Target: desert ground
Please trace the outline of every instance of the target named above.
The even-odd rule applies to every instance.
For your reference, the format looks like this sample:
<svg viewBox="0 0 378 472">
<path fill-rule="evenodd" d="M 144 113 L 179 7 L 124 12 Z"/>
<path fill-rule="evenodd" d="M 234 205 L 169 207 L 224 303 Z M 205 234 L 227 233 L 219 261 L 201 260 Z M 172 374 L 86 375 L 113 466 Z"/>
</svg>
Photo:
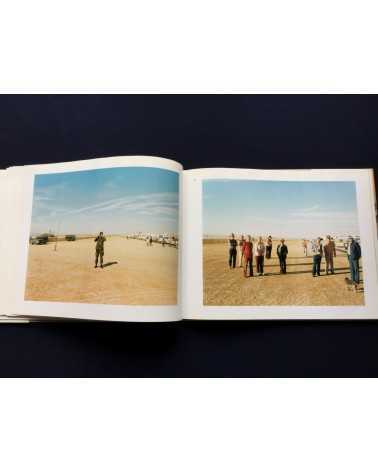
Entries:
<svg viewBox="0 0 378 472">
<path fill-rule="evenodd" d="M 244 278 L 243 268 L 230 269 L 228 265 L 228 244 L 224 242 L 217 242 L 213 243 L 205 240 L 203 246 L 203 259 L 204 305 L 227 306 L 239 305 L 256 306 L 280 305 L 285 306 L 295 305 L 308 306 L 362 305 L 364 302 L 363 283 L 356 293 L 345 281 L 345 277 L 349 277 L 349 266 L 345 250 L 337 245 L 337 256 L 334 260 L 335 270 L 335 275 L 325 275 L 325 259 L 322 257 L 322 276 L 312 278 L 312 256 L 304 257 L 300 240 L 286 240 L 289 252 L 287 260 L 287 274 L 280 275 L 279 261 L 276 255 L 277 239 L 273 243 L 272 258 L 269 260 L 265 259 L 265 276 L 256 276 L 249 278 Z M 254 274 L 255 276 L 256 265 L 254 260 Z M 362 280 L 362 268 L 360 274 Z"/>
<path fill-rule="evenodd" d="M 55 244 L 51 242 L 46 245 L 29 245 L 28 268 L 25 293 L 25 300 L 63 302 L 76 302 L 102 304 L 146 305 L 175 305 L 177 301 L 177 266 L 178 252 L 176 248 L 155 243 L 149 248 L 143 240 L 128 239 L 118 236 L 108 236 L 105 245 L 104 268 L 94 268 L 95 250 L 95 244 L 92 238 L 73 241 L 59 241 L 55 252 Z"/>
</svg>

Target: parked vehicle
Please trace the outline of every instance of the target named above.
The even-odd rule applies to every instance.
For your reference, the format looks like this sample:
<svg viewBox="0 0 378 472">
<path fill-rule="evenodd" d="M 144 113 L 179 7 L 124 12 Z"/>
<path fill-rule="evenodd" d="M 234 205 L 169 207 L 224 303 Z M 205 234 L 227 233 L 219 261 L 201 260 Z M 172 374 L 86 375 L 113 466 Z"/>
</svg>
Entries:
<svg viewBox="0 0 378 472">
<path fill-rule="evenodd" d="M 48 235 L 39 235 L 30 238 L 30 243 L 33 245 L 38 245 L 47 244 L 48 242 Z"/>
</svg>

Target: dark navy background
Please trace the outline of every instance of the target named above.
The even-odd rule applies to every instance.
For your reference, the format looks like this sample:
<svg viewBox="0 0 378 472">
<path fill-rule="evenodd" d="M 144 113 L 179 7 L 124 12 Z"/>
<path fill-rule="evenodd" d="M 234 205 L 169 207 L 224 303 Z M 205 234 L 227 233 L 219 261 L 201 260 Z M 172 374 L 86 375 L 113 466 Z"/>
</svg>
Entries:
<svg viewBox="0 0 378 472">
<path fill-rule="evenodd" d="M 209 167 L 288 168 L 327 168 L 374 167 L 378 173 L 378 96 L 356 95 L 284 95 L 257 96 L 223 95 L 200 96 L 150 95 L 143 96 L 81 95 L 35 96 L 20 95 L 16 96 L 0 96 L 0 167 L 66 161 L 108 156 L 138 154 L 156 155 L 179 160 L 186 168 Z M 124 377 L 219 376 L 378 376 L 378 321 L 341 321 L 187 322 L 160 324 L 78 322 L 56 323 L 46 322 L 27 325 L 0 325 L 0 376 L 120 376 Z"/>
</svg>

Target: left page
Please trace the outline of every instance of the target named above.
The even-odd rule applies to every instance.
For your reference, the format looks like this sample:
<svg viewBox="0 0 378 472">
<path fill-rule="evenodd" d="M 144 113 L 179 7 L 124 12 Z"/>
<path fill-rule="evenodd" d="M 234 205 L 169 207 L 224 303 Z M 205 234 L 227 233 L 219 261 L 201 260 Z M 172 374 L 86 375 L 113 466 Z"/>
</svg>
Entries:
<svg viewBox="0 0 378 472">
<path fill-rule="evenodd" d="M 157 157 L 130 156 L 95 159 L 75 162 L 9 168 L 1 177 L 4 182 L 10 204 L 3 217 L 7 224 L 6 266 L 7 270 L 6 299 L 1 311 L 10 316 L 50 317 L 118 321 L 175 321 L 181 319 L 179 284 L 180 185 L 182 166 L 174 161 Z"/>
<path fill-rule="evenodd" d="M 3 258 L 3 262 L 0 266 L 0 283 L 2 288 L 0 304 L 1 304 L 0 315 L 0 323 L 15 322 L 27 322 L 28 320 L 24 318 L 9 318 L 4 313 L 8 310 L 6 308 L 8 291 L 6 290 L 8 278 L 7 264 L 4 264 L 4 256 Z M 0 215 L 8 214 L 8 196 L 7 187 L 6 170 L 0 170 Z M 0 250 L 2 255 L 7 254 L 8 246 L 8 239 L 6 219 L 3 216 L 2 221 L 2 237 L 0 240 Z"/>
</svg>

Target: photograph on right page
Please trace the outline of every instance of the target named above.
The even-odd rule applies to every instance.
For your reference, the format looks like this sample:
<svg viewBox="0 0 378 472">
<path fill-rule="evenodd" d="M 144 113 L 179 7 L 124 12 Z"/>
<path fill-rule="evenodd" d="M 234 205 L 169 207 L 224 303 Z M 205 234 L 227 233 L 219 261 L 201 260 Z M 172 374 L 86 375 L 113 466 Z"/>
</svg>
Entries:
<svg viewBox="0 0 378 472">
<path fill-rule="evenodd" d="M 228 179 L 212 179 L 202 181 L 203 235 L 203 306 L 331 306 L 364 305 L 363 247 L 361 247 L 355 181 L 283 181 Z"/>
</svg>

